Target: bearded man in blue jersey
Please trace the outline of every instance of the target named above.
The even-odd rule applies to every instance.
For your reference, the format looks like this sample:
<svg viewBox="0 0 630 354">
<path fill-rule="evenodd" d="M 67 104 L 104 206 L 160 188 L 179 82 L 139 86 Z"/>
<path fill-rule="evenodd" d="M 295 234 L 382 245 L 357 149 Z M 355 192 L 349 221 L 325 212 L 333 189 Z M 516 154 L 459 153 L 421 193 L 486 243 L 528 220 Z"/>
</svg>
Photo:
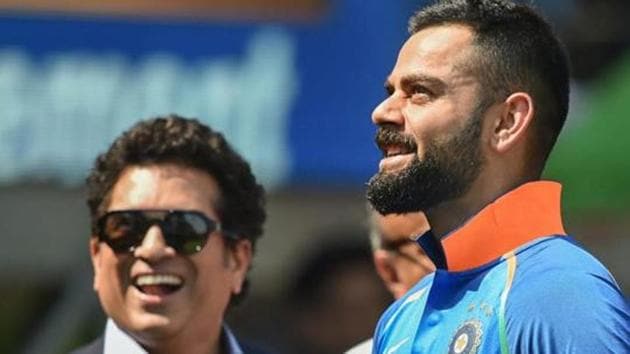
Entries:
<svg viewBox="0 0 630 354">
<path fill-rule="evenodd" d="M 539 180 L 543 169 L 567 116 L 569 95 L 569 71 L 565 51 L 547 22 L 530 7 L 501 0 L 445 0 L 420 10 L 410 19 L 410 36 L 400 50 L 397 61 L 385 84 L 387 96 L 374 110 L 372 120 L 378 127 L 376 142 L 383 154 L 378 173 L 368 183 L 368 200 L 382 215 L 424 211 L 433 230 L 418 237 L 418 242 L 437 266 L 436 272 L 422 280 L 383 314 L 376 331 L 374 353 L 617 353 L 630 351 L 630 309 L 617 284 L 605 267 L 566 235 L 561 219 L 559 183 Z"/>
</svg>

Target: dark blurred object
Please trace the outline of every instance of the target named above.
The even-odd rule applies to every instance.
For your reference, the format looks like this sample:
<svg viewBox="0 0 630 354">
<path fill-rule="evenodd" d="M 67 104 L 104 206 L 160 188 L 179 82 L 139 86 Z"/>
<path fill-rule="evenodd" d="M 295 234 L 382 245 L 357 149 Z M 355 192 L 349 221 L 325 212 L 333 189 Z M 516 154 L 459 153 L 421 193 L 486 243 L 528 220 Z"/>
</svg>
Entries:
<svg viewBox="0 0 630 354">
<path fill-rule="evenodd" d="M 390 297 L 375 273 L 369 248 L 363 232 L 357 231 L 354 237 L 336 237 L 329 241 L 322 240 L 320 246 L 305 257 L 303 262 L 298 267 L 294 281 L 287 295 L 290 312 L 286 322 L 289 326 L 289 338 L 293 341 L 291 352 L 305 354 L 342 353 L 358 342 L 371 336 L 379 316 L 390 301 Z"/>
<path fill-rule="evenodd" d="M 43 318 L 46 311 L 55 300 L 58 294 L 58 284 L 54 282 L 44 283 L 35 283 L 29 280 L 17 279 L 3 279 L 4 286 L 0 288 L 0 317 L 3 321 L 0 321 L 0 353 L 7 353 L 17 352 L 27 336 L 31 335 L 37 323 Z"/>
<path fill-rule="evenodd" d="M 624 0 L 574 0 L 573 16 L 560 31 L 569 51 L 573 68 L 573 77 L 578 80 L 591 80 L 598 77 L 607 67 L 621 57 L 630 47 L 630 27 L 626 24 L 630 16 L 630 1 Z"/>
</svg>

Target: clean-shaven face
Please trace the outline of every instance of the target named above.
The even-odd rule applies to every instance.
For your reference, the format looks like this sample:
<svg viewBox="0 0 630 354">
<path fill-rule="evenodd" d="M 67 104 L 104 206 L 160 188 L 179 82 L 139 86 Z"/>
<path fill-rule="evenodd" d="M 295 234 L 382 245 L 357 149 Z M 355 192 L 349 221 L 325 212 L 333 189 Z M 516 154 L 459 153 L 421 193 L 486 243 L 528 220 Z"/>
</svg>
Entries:
<svg viewBox="0 0 630 354">
<path fill-rule="evenodd" d="M 233 260 L 233 249 L 227 246 L 220 232 L 212 232 L 205 246 L 197 253 L 190 255 L 182 255 L 166 244 L 160 227 L 154 224 L 147 231 L 142 243 L 133 252 L 116 254 L 108 245 L 93 238 L 91 242 L 91 253 L 95 273 L 94 285 L 104 310 L 120 327 L 145 346 L 158 345 L 183 334 L 205 340 L 210 334 L 210 328 L 220 328 L 231 294 L 239 291 L 249 264 L 249 258 L 237 266 Z M 169 209 L 192 210 L 200 212 L 210 219 L 221 222 L 215 208 L 220 198 L 220 190 L 214 178 L 199 170 L 168 164 L 143 166 L 132 166 L 124 170 L 112 190 L 107 211 L 134 209 Z"/>
</svg>

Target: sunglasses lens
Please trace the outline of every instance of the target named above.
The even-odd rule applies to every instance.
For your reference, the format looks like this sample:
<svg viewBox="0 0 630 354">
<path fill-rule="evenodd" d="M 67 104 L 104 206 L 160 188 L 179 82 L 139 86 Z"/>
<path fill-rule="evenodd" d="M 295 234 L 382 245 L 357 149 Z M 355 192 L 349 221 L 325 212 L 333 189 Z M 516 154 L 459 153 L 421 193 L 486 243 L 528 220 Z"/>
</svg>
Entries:
<svg viewBox="0 0 630 354">
<path fill-rule="evenodd" d="M 217 224 L 200 213 L 193 211 L 145 211 L 136 210 L 132 211 L 116 211 L 105 214 L 100 223 L 100 238 L 105 242 L 117 253 L 129 252 L 140 245 L 149 227 L 154 224 L 159 224 L 167 245 L 173 248 L 178 252 L 184 254 L 193 254 L 200 251 L 206 244 L 209 234 L 218 228 Z"/>
<path fill-rule="evenodd" d="M 193 212 L 172 212 L 167 216 L 162 224 L 163 231 L 166 238 L 167 243 L 177 251 L 183 254 L 192 254 L 200 251 L 204 246 L 208 238 L 210 232 L 216 230 L 216 225 L 199 213 Z"/>
<path fill-rule="evenodd" d="M 143 228 L 143 218 L 138 214 L 131 212 L 109 213 L 102 222 L 102 234 L 105 238 L 106 243 L 116 252 L 127 252 L 140 243 L 144 235 Z"/>
</svg>

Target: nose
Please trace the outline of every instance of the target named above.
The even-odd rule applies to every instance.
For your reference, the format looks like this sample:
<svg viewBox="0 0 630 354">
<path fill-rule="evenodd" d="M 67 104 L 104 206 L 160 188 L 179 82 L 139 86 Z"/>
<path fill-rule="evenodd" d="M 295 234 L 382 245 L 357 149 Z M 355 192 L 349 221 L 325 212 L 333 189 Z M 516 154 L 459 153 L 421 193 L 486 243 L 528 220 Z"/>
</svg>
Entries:
<svg viewBox="0 0 630 354">
<path fill-rule="evenodd" d="M 372 122 L 376 125 L 390 124 L 399 125 L 403 124 L 404 120 L 402 112 L 402 107 L 403 101 L 396 92 L 386 98 L 373 110 L 372 117 Z"/>
<path fill-rule="evenodd" d="M 147 231 L 144 238 L 139 246 L 134 249 L 134 256 L 151 261 L 156 261 L 161 259 L 175 256 L 176 254 L 175 250 L 171 247 L 167 245 L 166 241 L 161 229 L 158 225 L 152 225 Z"/>
</svg>

